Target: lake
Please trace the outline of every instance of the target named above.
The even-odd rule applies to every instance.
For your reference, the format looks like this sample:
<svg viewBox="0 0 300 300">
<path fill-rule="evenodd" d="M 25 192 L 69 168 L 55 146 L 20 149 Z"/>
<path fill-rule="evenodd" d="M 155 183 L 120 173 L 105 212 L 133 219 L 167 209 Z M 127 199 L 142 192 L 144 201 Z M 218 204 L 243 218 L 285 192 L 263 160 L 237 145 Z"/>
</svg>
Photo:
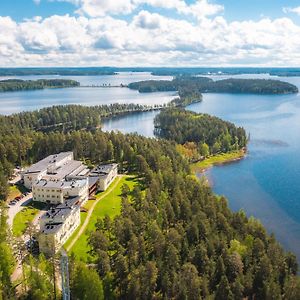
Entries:
<svg viewBox="0 0 300 300">
<path fill-rule="evenodd" d="M 149 105 L 166 103 L 170 101 L 175 97 L 176 93 L 172 92 L 164 92 L 141 94 L 136 91 L 125 88 L 113 87 L 109 88 L 99 87 L 75 87 L 77 88 L 55 89 L 48 89 L 28 91 L 20 91 L 0 93 L 0 114 L 8 114 L 17 113 L 23 111 L 30 111 L 44 107 L 65 104 L 79 104 L 89 106 L 116 103 L 135 103 Z M 100 85 L 107 84 L 116 85 L 127 84 L 134 81 L 139 81 L 151 79 L 169 80 L 173 78 L 169 76 L 153 76 L 149 73 L 145 72 L 136 72 L 132 73 L 121 73 L 116 75 L 98 76 L 36 76 L 0 77 L 0 80 L 11 78 L 17 78 L 25 80 L 47 79 L 60 78 L 78 80 L 83 86 L 88 85 Z"/>
<path fill-rule="evenodd" d="M 261 220 L 268 230 L 275 233 L 277 238 L 286 248 L 296 253 L 300 262 L 300 113 L 300 95 L 269 96 L 218 94 L 205 94 L 202 102 L 187 107 L 192 111 L 209 113 L 243 126 L 251 136 L 247 158 L 239 162 L 213 168 L 206 172 L 215 192 L 226 196 L 229 200 L 229 206 L 235 210 L 244 209 L 248 215 L 253 215 Z M 9 114 L 25 110 L 32 110 L 46 106 L 62 104 L 76 104 L 91 105 L 106 104 L 118 102 L 123 103 L 158 104 L 168 102 L 174 97 L 174 93 L 163 93 L 143 94 L 124 88 L 84 88 L 78 88 L 14 92 L 0 94 L 0 114 Z M 153 136 L 153 119 L 158 111 L 137 113 L 114 118 L 104 122 L 104 130 L 119 130 L 123 132 L 137 132 L 146 136 Z M 146 73 L 123 73 L 115 76 L 25 76 L 21 79 L 56 78 L 70 78 L 80 81 L 82 85 L 96 85 L 109 84 L 114 85 L 127 84 L 133 81 L 152 79 L 170 79 L 170 77 L 156 77 Z M 279 79 L 295 83 L 300 89 L 300 77 L 290 77 Z M 269 78 L 270 76 L 263 74 L 259 75 L 243 75 L 238 77 L 250 78 Z M 215 80 L 229 77 L 213 76 Z"/>
<path fill-rule="evenodd" d="M 205 94 L 202 103 L 192 104 L 187 108 L 193 111 L 212 114 L 244 127 L 250 135 L 251 139 L 247 157 L 242 161 L 212 168 L 206 172 L 215 192 L 226 196 L 229 200 L 229 206 L 234 210 L 244 209 L 248 216 L 252 215 L 260 219 L 269 232 L 274 232 L 277 238 L 288 250 L 292 250 L 297 256 L 300 262 L 300 130 L 300 95 L 287 95 L 279 96 L 261 95 Z M 158 112 L 145 112 L 138 114 L 115 118 L 104 123 L 104 130 L 118 129 L 123 132 L 134 132 L 153 137 L 153 119 Z M 296 84 L 300 89 L 300 78 L 278 78 Z M 261 78 L 267 78 L 267 75 L 260 75 Z"/>
</svg>

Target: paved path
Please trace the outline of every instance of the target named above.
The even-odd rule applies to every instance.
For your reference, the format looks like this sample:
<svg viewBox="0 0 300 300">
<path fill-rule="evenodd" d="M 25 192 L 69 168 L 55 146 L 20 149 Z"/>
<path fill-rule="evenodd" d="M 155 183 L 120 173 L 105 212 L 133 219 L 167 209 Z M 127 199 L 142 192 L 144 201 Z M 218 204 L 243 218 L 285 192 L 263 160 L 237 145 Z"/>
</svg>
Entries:
<svg viewBox="0 0 300 300">
<path fill-rule="evenodd" d="M 84 222 L 80 228 L 80 229 L 69 245 L 66 249 L 67 252 L 69 252 L 76 242 L 78 240 L 85 230 L 87 226 L 92 215 L 94 209 L 98 202 L 112 192 L 116 187 L 120 181 L 122 177 L 122 175 L 118 175 L 117 179 L 115 181 L 112 186 L 109 187 L 109 191 L 108 191 L 104 193 L 99 197 L 97 199 L 93 204 L 89 210 L 88 209 L 88 214 Z"/>
</svg>

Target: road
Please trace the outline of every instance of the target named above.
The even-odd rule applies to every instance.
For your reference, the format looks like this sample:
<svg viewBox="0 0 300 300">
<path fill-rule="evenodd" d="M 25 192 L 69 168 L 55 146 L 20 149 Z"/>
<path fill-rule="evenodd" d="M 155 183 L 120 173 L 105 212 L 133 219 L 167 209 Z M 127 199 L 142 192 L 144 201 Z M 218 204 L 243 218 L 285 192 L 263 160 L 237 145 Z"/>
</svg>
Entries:
<svg viewBox="0 0 300 300">
<path fill-rule="evenodd" d="M 13 222 L 13 220 L 17 213 L 24 209 L 32 200 L 32 193 L 29 193 L 28 195 L 24 197 L 18 202 L 14 205 L 9 205 L 8 214 L 8 223 L 10 227 L 11 228 L 12 228 Z"/>
</svg>

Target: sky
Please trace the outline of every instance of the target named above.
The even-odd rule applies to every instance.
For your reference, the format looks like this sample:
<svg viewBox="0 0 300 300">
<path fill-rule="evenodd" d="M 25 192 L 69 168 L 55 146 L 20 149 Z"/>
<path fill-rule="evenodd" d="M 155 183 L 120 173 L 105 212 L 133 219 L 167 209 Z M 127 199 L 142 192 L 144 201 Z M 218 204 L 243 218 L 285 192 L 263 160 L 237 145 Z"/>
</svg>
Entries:
<svg viewBox="0 0 300 300">
<path fill-rule="evenodd" d="M 92 66 L 112 66 L 121 67 L 140 66 L 225 67 L 229 66 L 286 67 L 300 67 L 300 0 L 99 0 L 0 0 L 0 67 Z"/>
</svg>

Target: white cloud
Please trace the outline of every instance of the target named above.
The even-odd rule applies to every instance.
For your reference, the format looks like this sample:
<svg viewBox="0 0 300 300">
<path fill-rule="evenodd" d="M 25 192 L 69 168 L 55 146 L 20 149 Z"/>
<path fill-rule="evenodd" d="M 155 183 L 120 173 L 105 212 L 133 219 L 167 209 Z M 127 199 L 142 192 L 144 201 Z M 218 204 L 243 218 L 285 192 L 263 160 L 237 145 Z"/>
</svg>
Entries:
<svg viewBox="0 0 300 300">
<path fill-rule="evenodd" d="M 299 15 L 300 15 L 300 6 L 298 7 L 293 7 L 295 8 L 289 7 L 284 7 L 283 10 L 284 13 L 295 13 Z"/>
<path fill-rule="evenodd" d="M 37 5 L 39 5 L 41 1 L 42 0 L 33 0 L 33 2 Z"/>
<path fill-rule="evenodd" d="M 108 15 L 100 17 L 74 16 L 67 15 L 61 16 L 56 15 L 46 18 L 37 17 L 27 20 L 16 22 L 9 17 L 0 17 L 0 66 L 10 66 L 84 65 L 99 66 L 103 65 L 136 66 L 144 66 L 148 65 L 167 66 L 175 65 L 184 66 L 257 65 L 276 66 L 286 65 L 295 66 L 300 65 L 300 27 L 288 18 L 271 19 L 263 17 L 260 21 L 229 22 L 222 16 L 213 14 L 223 11 L 220 6 L 206 10 L 202 8 L 201 13 L 194 11 L 199 22 L 189 21 L 185 19 L 174 19 L 144 10 L 136 11 L 133 17 L 129 20 L 122 20 Z M 150 0 L 155 2 L 159 6 L 160 0 Z M 182 4 L 174 0 L 178 8 Z M 165 5 L 172 5 L 166 0 Z"/>
<path fill-rule="evenodd" d="M 206 0 L 198 0 L 196 3 L 188 6 L 186 5 L 185 7 L 178 9 L 179 13 L 187 14 L 188 15 L 192 15 L 198 19 L 201 19 L 205 17 L 215 15 L 220 13 L 223 12 L 224 8 L 222 5 L 208 3 L 210 2 Z"/>
<path fill-rule="evenodd" d="M 77 10 L 78 13 L 87 15 L 93 17 L 105 16 L 106 13 L 114 15 L 121 14 L 128 14 L 132 12 L 135 7 L 135 6 L 132 0 L 122 0 L 114 1 L 116 0 L 111 1 L 105 0 L 80 0 L 79 6 L 81 7 Z"/>
<path fill-rule="evenodd" d="M 189 5 L 183 0 L 47 0 L 53 2 L 55 1 L 60 2 L 69 2 L 79 7 L 76 11 L 78 14 L 85 15 L 92 17 L 100 17 L 108 14 L 112 15 L 127 14 L 131 13 L 136 9 L 145 4 L 150 6 L 155 7 L 166 9 L 172 9 L 176 11 L 180 14 L 191 15 L 199 19 L 208 16 L 214 15 L 223 11 L 224 7 L 222 5 L 209 3 L 209 0 L 195 0 L 195 3 Z"/>
</svg>

